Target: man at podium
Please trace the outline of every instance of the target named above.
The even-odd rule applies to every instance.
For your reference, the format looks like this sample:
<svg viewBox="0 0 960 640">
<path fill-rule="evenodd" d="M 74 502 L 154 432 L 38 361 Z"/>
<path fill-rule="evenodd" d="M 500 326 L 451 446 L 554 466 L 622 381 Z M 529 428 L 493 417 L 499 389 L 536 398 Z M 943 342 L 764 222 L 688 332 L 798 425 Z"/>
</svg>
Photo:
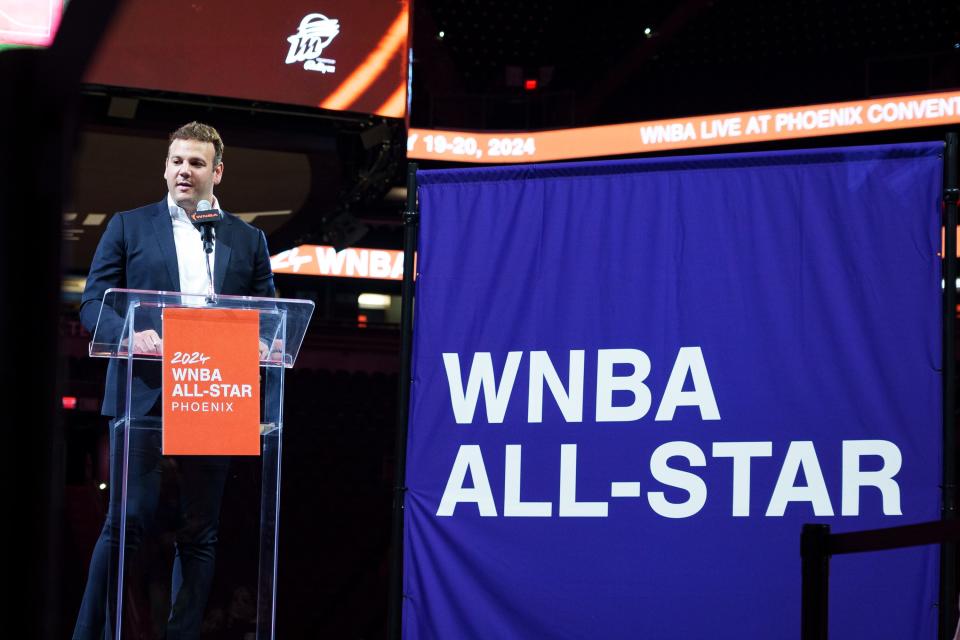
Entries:
<svg viewBox="0 0 960 640">
<path fill-rule="evenodd" d="M 223 143 L 216 129 L 193 121 L 170 134 L 164 173 L 168 194 L 161 201 L 112 216 L 95 252 L 82 298 L 80 315 L 83 325 L 93 333 L 106 289 L 121 288 L 207 294 L 212 286 L 217 294 L 269 297 L 276 295 L 264 233 L 226 212 L 216 225 L 209 273 L 201 233 L 191 219 L 203 200 L 212 204 L 212 209 L 222 210 L 213 192 L 224 176 Z M 184 456 L 177 459 L 180 501 L 170 609 L 165 638 L 198 638 L 213 577 L 221 500 L 229 461 L 226 457 Z M 120 486 L 122 471 L 122 450 L 114 426 L 123 412 L 125 392 L 125 361 L 110 359 L 102 412 L 111 419 L 110 508 L 92 555 L 87 582 L 73 638 L 79 640 L 103 638 L 105 629 L 111 637 L 115 613 L 106 604 L 114 599 L 117 586 L 110 559 L 117 556 L 120 536 Z M 162 376 L 159 362 L 139 362 L 133 375 L 127 504 L 126 553 L 135 551 L 158 505 L 162 463 L 160 431 Z M 135 332 L 132 347 L 136 353 L 162 354 L 162 337 L 155 329 Z M 149 428 L 134 429 L 138 420 Z M 261 344 L 261 358 L 268 346 Z"/>
</svg>

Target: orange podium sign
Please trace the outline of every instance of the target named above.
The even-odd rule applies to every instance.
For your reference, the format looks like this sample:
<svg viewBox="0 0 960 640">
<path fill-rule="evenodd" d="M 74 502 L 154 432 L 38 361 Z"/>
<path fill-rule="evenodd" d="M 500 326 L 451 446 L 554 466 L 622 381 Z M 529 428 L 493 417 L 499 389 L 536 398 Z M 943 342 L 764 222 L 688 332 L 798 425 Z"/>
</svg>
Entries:
<svg viewBox="0 0 960 640">
<path fill-rule="evenodd" d="M 258 341 L 259 337 L 259 319 L 257 311 L 242 310 L 186 308 L 166 308 L 163 312 L 163 455 L 260 455 L 260 410 Z"/>
</svg>

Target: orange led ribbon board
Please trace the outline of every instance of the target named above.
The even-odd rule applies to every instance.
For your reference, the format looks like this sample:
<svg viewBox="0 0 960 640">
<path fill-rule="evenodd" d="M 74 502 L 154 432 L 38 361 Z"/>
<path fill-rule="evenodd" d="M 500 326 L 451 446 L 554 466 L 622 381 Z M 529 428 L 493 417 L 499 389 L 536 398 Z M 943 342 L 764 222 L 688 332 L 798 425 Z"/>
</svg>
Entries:
<svg viewBox="0 0 960 640">
<path fill-rule="evenodd" d="M 922 127 L 960 123 L 960 91 L 877 99 L 622 124 L 535 132 L 489 133 L 443 130 L 411 129 L 408 138 L 406 155 L 411 159 L 500 164 L 509 163 L 525 163 L 633 154 L 691 148 L 703 148 L 715 146 Z"/>
</svg>

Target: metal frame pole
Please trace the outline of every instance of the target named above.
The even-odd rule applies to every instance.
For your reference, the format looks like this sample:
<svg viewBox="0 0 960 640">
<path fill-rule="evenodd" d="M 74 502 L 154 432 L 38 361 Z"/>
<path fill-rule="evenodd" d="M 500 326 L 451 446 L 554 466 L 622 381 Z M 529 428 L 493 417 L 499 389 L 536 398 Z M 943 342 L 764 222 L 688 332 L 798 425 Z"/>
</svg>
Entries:
<svg viewBox="0 0 960 640">
<path fill-rule="evenodd" d="M 407 202 L 403 216 L 404 234 L 404 255 L 401 318 L 401 361 L 399 381 L 399 403 L 397 419 L 395 454 L 395 476 L 390 563 L 388 617 L 388 637 L 397 640 L 401 639 L 402 625 L 403 525 L 404 511 L 406 452 L 410 394 L 413 327 L 414 277 L 414 260 L 418 236 L 419 214 L 417 199 L 417 163 L 410 162 L 407 168 Z"/>
<path fill-rule="evenodd" d="M 813 524 L 804 524 L 801 536 L 801 566 L 802 578 L 801 623 L 801 640 L 828 640 L 828 607 L 830 555 L 828 545 L 830 530 L 829 525 Z"/>
<path fill-rule="evenodd" d="M 944 247 L 942 266 L 944 287 L 943 298 L 943 357 L 942 364 L 943 386 L 943 466 L 941 519 L 949 521 L 957 518 L 956 492 L 957 472 L 956 460 L 957 446 L 956 402 L 957 386 L 956 335 L 957 295 L 956 291 L 957 269 L 957 248 L 958 200 L 960 193 L 958 186 L 958 133 L 947 133 L 944 157 L 944 182 L 943 205 Z M 951 640 L 957 624 L 957 590 L 956 543 L 948 543 L 941 545 L 940 563 L 939 636 L 942 640 Z"/>
</svg>

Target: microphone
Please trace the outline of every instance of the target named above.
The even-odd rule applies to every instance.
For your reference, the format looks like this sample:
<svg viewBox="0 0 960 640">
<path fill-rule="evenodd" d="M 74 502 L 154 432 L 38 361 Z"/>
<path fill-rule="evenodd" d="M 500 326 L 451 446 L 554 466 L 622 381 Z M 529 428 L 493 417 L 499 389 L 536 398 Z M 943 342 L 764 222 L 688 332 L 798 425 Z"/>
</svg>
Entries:
<svg viewBox="0 0 960 640">
<path fill-rule="evenodd" d="M 191 221 L 196 228 L 200 231 L 205 253 L 210 254 L 213 250 L 214 235 L 213 231 L 215 226 L 223 217 L 222 211 L 211 208 L 211 203 L 207 200 L 201 200 L 197 205 L 195 212 L 189 215 Z"/>
<path fill-rule="evenodd" d="M 198 202 L 196 210 L 189 216 L 194 226 L 200 231 L 206 260 L 206 267 L 208 278 L 208 292 L 207 296 L 208 302 L 215 300 L 214 281 L 210 263 L 210 256 L 213 250 L 214 238 L 214 227 L 223 217 L 222 211 L 211 208 L 211 203 L 205 199 Z"/>
</svg>

